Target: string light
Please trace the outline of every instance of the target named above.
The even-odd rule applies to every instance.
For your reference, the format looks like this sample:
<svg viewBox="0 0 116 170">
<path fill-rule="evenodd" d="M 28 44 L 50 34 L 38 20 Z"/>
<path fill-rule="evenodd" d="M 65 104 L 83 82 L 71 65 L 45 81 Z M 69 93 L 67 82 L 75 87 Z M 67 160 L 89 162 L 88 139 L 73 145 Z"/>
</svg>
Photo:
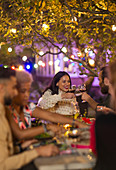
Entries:
<svg viewBox="0 0 116 170">
<path fill-rule="evenodd" d="M 30 70 L 28 69 L 30 69 L 30 65 L 28 65 L 30 64 L 26 65 L 26 69 Z"/>
<path fill-rule="evenodd" d="M 40 65 L 41 66 L 43 62 L 40 60 L 38 61 L 38 65 Z"/>
<path fill-rule="evenodd" d="M 43 64 L 40 66 L 45 67 L 45 63 L 41 63 Z"/>
<path fill-rule="evenodd" d="M 81 54 L 83 53 L 79 52 L 77 53 L 78 57 L 81 57 L 83 55 Z"/>
<path fill-rule="evenodd" d="M 55 65 L 59 65 L 60 62 L 61 61 L 57 59 L 55 62 Z"/>
<path fill-rule="evenodd" d="M 13 27 L 10 31 L 10 32 L 15 33 L 16 33 L 16 29 L 14 28 Z"/>
<path fill-rule="evenodd" d="M 114 25 L 112 25 L 112 30 L 115 31 L 116 31 L 116 26 Z"/>
<path fill-rule="evenodd" d="M 34 64 L 34 68 L 38 68 L 38 65 L 36 64 Z"/>
<path fill-rule="evenodd" d="M 23 70 L 23 66 L 21 64 L 18 68 L 19 70 Z"/>
<path fill-rule="evenodd" d="M 8 49 L 8 52 L 12 52 L 12 48 L 10 46 Z"/>
<path fill-rule="evenodd" d="M 42 51 L 40 51 L 39 54 L 41 56 L 45 53 Z"/>
<path fill-rule="evenodd" d="M 88 62 L 91 67 L 95 67 L 95 61 L 94 60 L 89 58 L 88 61 Z"/>
<path fill-rule="evenodd" d="M 66 47 L 63 47 L 62 50 L 65 54 L 67 51 Z"/>
<path fill-rule="evenodd" d="M 8 68 L 8 66 L 6 65 L 4 65 L 4 68 Z"/>
<path fill-rule="evenodd" d="M 65 62 L 69 60 L 67 57 L 64 57 L 63 59 Z"/>
<path fill-rule="evenodd" d="M 15 66 L 11 66 L 11 69 L 14 70 L 16 69 Z"/>
<path fill-rule="evenodd" d="M 49 61 L 49 65 L 53 65 L 53 61 Z"/>
<path fill-rule="evenodd" d="M 22 59 L 24 61 L 28 60 L 27 59 L 27 56 L 23 56 Z"/>
<path fill-rule="evenodd" d="M 70 58 L 74 59 L 76 57 L 73 55 L 71 55 Z"/>
</svg>

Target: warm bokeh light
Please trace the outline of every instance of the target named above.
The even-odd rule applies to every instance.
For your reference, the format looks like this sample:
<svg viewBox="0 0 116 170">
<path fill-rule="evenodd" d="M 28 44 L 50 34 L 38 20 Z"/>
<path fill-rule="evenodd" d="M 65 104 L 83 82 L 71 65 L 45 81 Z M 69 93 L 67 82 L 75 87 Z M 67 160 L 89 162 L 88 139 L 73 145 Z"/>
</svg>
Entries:
<svg viewBox="0 0 116 170">
<path fill-rule="evenodd" d="M 40 51 L 39 54 L 41 56 L 45 53 L 42 51 Z"/>
<path fill-rule="evenodd" d="M 65 124 L 63 127 L 66 129 L 71 127 L 71 125 L 69 124 Z"/>
<path fill-rule="evenodd" d="M 64 57 L 63 59 L 65 62 L 69 60 L 68 57 Z"/>
<path fill-rule="evenodd" d="M 40 66 L 45 67 L 45 63 L 41 63 L 43 64 Z"/>
<path fill-rule="evenodd" d="M 88 49 L 86 47 L 84 51 L 86 52 L 84 53 L 88 53 Z"/>
<path fill-rule="evenodd" d="M 38 63 L 38 65 L 42 65 L 43 61 L 39 60 Z"/>
<path fill-rule="evenodd" d="M 21 64 L 18 68 L 18 70 L 23 70 L 23 66 Z"/>
<path fill-rule="evenodd" d="M 88 61 L 88 62 L 91 67 L 95 67 L 95 61 L 94 60 L 89 58 Z"/>
<path fill-rule="evenodd" d="M 11 66 L 11 69 L 14 70 L 16 69 L 15 66 Z"/>
<path fill-rule="evenodd" d="M 23 56 L 22 59 L 24 61 L 28 60 L 27 59 L 27 56 Z"/>
<path fill-rule="evenodd" d="M 10 31 L 10 32 L 15 33 L 16 33 L 16 29 L 14 28 L 13 27 Z"/>
<path fill-rule="evenodd" d="M 48 28 L 49 30 L 49 25 L 44 23 L 42 26 L 42 28 L 45 30 L 43 31 L 47 31 Z"/>
<path fill-rule="evenodd" d="M 67 52 L 67 48 L 65 47 L 63 47 L 62 50 L 65 54 Z"/>
<path fill-rule="evenodd" d="M 116 31 L 116 26 L 114 25 L 112 25 L 112 30 L 115 31 Z"/>
<path fill-rule="evenodd" d="M 81 54 L 83 53 L 79 52 L 77 53 L 78 57 L 81 57 L 83 55 Z"/>
<path fill-rule="evenodd" d="M 12 48 L 10 46 L 8 49 L 8 52 L 12 52 Z"/>
<path fill-rule="evenodd" d="M 71 55 L 70 58 L 74 59 L 76 57 L 73 55 Z"/>
<path fill-rule="evenodd" d="M 61 61 L 57 59 L 55 62 L 55 65 L 59 65 L 60 62 Z"/>
<path fill-rule="evenodd" d="M 49 65 L 53 65 L 53 61 L 49 61 Z"/>
</svg>

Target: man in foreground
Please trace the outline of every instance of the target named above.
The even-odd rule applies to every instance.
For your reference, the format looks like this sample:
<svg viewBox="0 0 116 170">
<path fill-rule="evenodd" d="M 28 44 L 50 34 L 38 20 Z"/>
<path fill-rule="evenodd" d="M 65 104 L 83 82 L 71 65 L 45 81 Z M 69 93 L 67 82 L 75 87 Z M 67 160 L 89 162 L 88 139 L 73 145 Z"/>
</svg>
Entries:
<svg viewBox="0 0 116 170">
<path fill-rule="evenodd" d="M 15 71 L 8 68 L 6 69 L 2 67 L 0 67 L 0 168 L 1 170 L 5 170 L 18 169 L 25 165 L 29 163 L 34 159 L 39 156 L 50 156 L 58 154 L 59 152 L 58 148 L 53 145 L 49 145 L 36 148 L 29 151 L 26 151 L 20 154 L 14 155 L 14 151 L 12 137 L 11 131 L 10 127 L 6 118 L 5 109 L 5 105 L 10 105 L 12 100 L 14 96 L 16 96 L 18 92 L 16 86 L 17 88 L 17 84 L 15 75 Z M 33 164 L 33 167 L 32 165 L 31 169 L 36 169 Z M 28 168 L 29 170 L 29 167 Z"/>
</svg>

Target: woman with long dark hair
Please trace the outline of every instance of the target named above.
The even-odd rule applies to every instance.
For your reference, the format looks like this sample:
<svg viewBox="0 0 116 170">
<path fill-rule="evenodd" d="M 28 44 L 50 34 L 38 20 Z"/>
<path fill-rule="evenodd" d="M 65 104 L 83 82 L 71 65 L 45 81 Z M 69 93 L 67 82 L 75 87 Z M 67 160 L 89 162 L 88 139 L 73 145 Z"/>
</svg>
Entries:
<svg viewBox="0 0 116 170">
<path fill-rule="evenodd" d="M 63 71 L 59 71 L 53 78 L 51 83 L 49 87 L 46 88 L 43 95 L 40 99 L 38 103 L 39 106 L 50 111 L 65 115 L 71 115 L 75 114 L 76 110 L 75 103 L 76 105 L 76 99 L 74 93 L 69 92 L 69 89 L 71 89 L 71 80 L 70 76 L 67 72 Z"/>
</svg>

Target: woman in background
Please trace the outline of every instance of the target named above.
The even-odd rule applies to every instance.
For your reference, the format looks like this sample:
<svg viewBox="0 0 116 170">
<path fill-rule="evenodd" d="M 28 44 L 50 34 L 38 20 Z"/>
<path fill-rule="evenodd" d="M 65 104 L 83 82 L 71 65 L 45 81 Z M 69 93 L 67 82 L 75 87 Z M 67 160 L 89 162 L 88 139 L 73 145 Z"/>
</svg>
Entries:
<svg viewBox="0 0 116 170">
<path fill-rule="evenodd" d="M 71 79 L 68 73 L 64 71 L 59 71 L 53 78 L 51 83 L 49 87 L 45 90 L 43 96 L 39 99 L 38 104 L 41 108 L 64 115 L 72 115 L 76 113 L 76 106 L 75 108 L 76 100 L 75 95 L 69 91 L 71 88 Z"/>
</svg>

